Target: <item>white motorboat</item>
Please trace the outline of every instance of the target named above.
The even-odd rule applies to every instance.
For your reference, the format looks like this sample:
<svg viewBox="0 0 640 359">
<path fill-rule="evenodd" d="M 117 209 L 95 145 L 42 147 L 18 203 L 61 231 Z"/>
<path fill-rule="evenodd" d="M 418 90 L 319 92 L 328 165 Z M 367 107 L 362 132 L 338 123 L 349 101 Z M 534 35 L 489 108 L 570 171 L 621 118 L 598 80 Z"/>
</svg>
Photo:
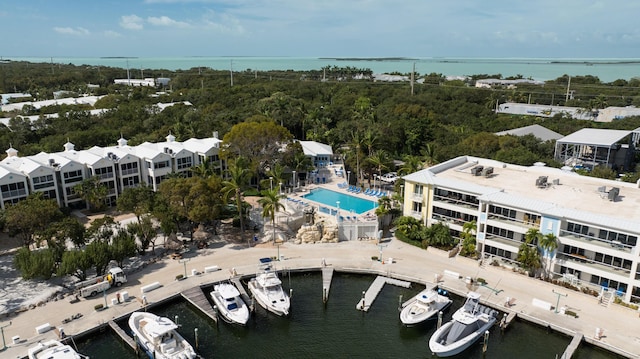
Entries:
<svg viewBox="0 0 640 359">
<path fill-rule="evenodd" d="M 214 285 L 214 290 L 210 293 L 211 297 L 214 302 L 221 317 L 228 322 L 245 325 L 249 319 L 249 310 L 246 304 L 242 299 L 238 290 L 232 283 L 222 283 Z"/>
<path fill-rule="evenodd" d="M 50 340 L 43 342 L 39 342 L 34 346 L 28 349 L 28 359 L 88 359 L 89 357 L 78 353 L 69 345 L 68 345 L 56 340 Z"/>
<path fill-rule="evenodd" d="M 451 305 L 452 300 L 445 295 L 446 292 L 438 288 L 427 289 L 422 291 L 412 298 L 402 309 L 400 313 L 400 319 L 403 324 L 407 326 L 412 326 L 436 317 L 437 313 L 444 310 Z"/>
<path fill-rule="evenodd" d="M 261 306 L 275 314 L 282 316 L 284 315 L 288 315 L 290 307 L 290 298 L 282 289 L 282 284 L 276 273 L 272 271 L 266 271 L 251 279 L 248 284 L 249 289 L 256 300 Z"/>
<path fill-rule="evenodd" d="M 432 353 L 440 357 L 446 357 L 458 354 L 475 342 L 496 322 L 498 312 L 491 308 L 481 305 L 479 302 L 481 295 L 475 292 L 469 292 L 465 304 L 454 313 L 451 321 L 443 325 L 433 333 L 429 341 L 429 347 Z"/>
<path fill-rule="evenodd" d="M 177 331 L 178 327 L 174 322 L 167 318 L 158 316 L 148 312 L 133 312 L 130 317 L 128 323 L 139 345 L 147 354 L 151 359 L 189 359 L 196 358 L 196 353 L 192 347 Z"/>
</svg>

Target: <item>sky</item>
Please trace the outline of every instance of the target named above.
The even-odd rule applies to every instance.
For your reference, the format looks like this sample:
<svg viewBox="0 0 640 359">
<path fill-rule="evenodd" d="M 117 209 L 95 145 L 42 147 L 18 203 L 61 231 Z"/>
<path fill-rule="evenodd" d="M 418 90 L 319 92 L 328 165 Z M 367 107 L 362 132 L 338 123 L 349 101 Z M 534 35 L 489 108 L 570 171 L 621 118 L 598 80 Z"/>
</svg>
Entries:
<svg viewBox="0 0 640 359">
<path fill-rule="evenodd" d="M 0 57 L 93 57 L 116 56 L 160 57 L 207 56 L 367 57 L 381 57 L 602 58 L 640 58 L 640 28 L 636 19 L 640 11 L 640 1 L 585 0 L 154 0 L 3 0 L 0 9 L 0 27 L 2 35 Z"/>
</svg>

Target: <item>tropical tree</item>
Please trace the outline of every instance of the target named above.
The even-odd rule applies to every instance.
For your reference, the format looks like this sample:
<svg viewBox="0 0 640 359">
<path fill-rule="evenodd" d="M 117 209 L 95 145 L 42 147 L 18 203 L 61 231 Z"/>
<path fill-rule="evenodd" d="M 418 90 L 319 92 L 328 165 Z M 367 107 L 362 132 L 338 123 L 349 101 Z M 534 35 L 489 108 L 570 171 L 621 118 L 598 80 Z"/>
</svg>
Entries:
<svg viewBox="0 0 640 359">
<path fill-rule="evenodd" d="M 378 176 L 381 176 L 383 170 L 389 170 L 391 163 L 391 159 L 387 152 L 383 150 L 379 150 L 372 153 L 366 160 L 367 164 L 368 164 L 375 168 Z"/>
<path fill-rule="evenodd" d="M 36 238 L 54 222 L 61 218 L 62 214 L 55 200 L 44 199 L 41 192 L 28 197 L 24 200 L 7 206 L 4 213 L 5 224 L 6 228 L 11 236 L 19 236 L 24 247 L 28 248 L 36 242 Z"/>
<path fill-rule="evenodd" d="M 248 161 L 242 157 L 237 157 L 229 162 L 229 166 L 228 170 L 229 178 L 222 183 L 223 185 L 222 191 L 224 203 L 228 203 L 229 199 L 233 198 L 238 212 L 241 234 L 242 238 L 244 235 L 244 220 L 245 215 L 242 197 L 242 193 L 249 183 L 251 176 L 251 172 L 248 166 Z"/>
<path fill-rule="evenodd" d="M 130 187 L 123 190 L 117 200 L 117 209 L 120 211 L 130 211 L 134 213 L 139 223 L 140 218 L 143 214 L 151 212 L 153 208 L 153 203 L 155 195 L 153 188 L 147 185 L 143 185 L 136 187 Z"/>
<path fill-rule="evenodd" d="M 285 208 L 283 204 L 279 201 L 287 196 L 280 194 L 278 189 L 272 189 L 270 190 L 266 190 L 262 192 L 263 197 L 258 200 L 258 202 L 262 207 L 262 217 L 271 219 L 273 230 L 273 242 L 275 243 L 276 230 L 275 221 L 275 216 L 278 211 Z"/>
<path fill-rule="evenodd" d="M 543 235 L 540 240 L 538 244 L 543 251 L 543 254 L 542 258 L 544 262 L 544 266 L 547 277 L 550 275 L 551 268 L 549 268 L 550 264 L 550 261 L 553 256 L 553 252 L 558 248 L 558 239 L 555 234 L 551 233 L 546 233 L 548 234 Z"/>
<path fill-rule="evenodd" d="M 460 254 L 464 256 L 470 256 L 476 253 L 476 242 L 475 235 L 477 226 L 477 222 L 475 221 L 465 222 L 463 225 L 463 230 L 460 234 L 461 238 L 461 249 Z"/>
<path fill-rule="evenodd" d="M 58 276 L 71 275 L 76 276 L 80 281 L 87 280 L 87 272 L 92 266 L 91 260 L 85 251 L 78 249 L 73 249 L 75 250 L 70 250 L 63 253 L 62 260 L 58 268 L 57 273 Z"/>
<path fill-rule="evenodd" d="M 396 235 L 399 239 L 417 246 L 421 246 L 423 241 L 425 238 L 422 223 L 417 219 L 413 217 L 409 216 L 402 216 L 397 218 L 394 222 L 396 229 Z"/>
<path fill-rule="evenodd" d="M 123 267 L 124 261 L 125 259 L 130 257 L 135 256 L 137 249 L 135 238 L 129 231 L 121 229 L 115 235 L 112 239 L 110 245 L 110 249 L 111 259 L 117 262 L 118 266 Z"/>
<path fill-rule="evenodd" d="M 530 276 L 535 276 L 535 271 L 541 267 L 540 255 L 535 245 L 531 245 L 525 242 L 520 245 L 517 255 L 517 261 L 528 271 Z"/>
<path fill-rule="evenodd" d="M 148 249 L 150 244 L 152 247 L 152 253 L 155 253 L 155 241 L 157 237 L 157 232 L 150 215 L 145 215 L 137 222 L 132 222 L 128 224 L 126 228 L 127 232 L 136 237 L 139 242 L 139 251 L 142 255 Z"/>
<path fill-rule="evenodd" d="M 73 187 L 73 191 L 86 202 L 89 208 L 93 212 L 98 212 L 104 210 L 106 207 L 106 198 L 109 192 L 109 190 L 107 186 L 100 182 L 100 177 L 94 176 L 84 180 L 79 184 Z"/>
<path fill-rule="evenodd" d="M 437 222 L 426 228 L 426 239 L 430 245 L 440 248 L 450 249 L 456 245 L 456 239 L 452 237 L 448 225 L 441 222 Z"/>
<path fill-rule="evenodd" d="M 423 169 L 424 163 L 420 156 L 410 155 L 404 155 L 403 158 L 403 163 L 398 172 L 401 175 L 405 175 L 413 173 Z"/>
</svg>

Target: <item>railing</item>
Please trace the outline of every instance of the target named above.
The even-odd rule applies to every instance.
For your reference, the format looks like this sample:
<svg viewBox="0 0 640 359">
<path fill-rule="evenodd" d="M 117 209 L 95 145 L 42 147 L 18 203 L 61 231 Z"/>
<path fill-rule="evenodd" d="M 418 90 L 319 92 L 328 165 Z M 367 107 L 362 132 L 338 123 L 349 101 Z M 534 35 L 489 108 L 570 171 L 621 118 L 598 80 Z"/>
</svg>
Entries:
<svg viewBox="0 0 640 359">
<path fill-rule="evenodd" d="M 632 270 L 626 269 L 624 267 L 616 266 L 596 261 L 588 257 L 581 255 L 577 254 L 557 253 L 555 258 L 562 260 L 574 262 L 581 263 L 590 267 L 603 270 L 615 274 L 628 276 Z"/>
<path fill-rule="evenodd" d="M 452 222 L 453 223 L 461 226 L 465 224 L 467 222 L 462 219 L 452 217 L 436 213 L 435 213 L 433 214 L 432 215 L 432 219 L 435 220 L 448 222 Z"/>
<path fill-rule="evenodd" d="M 501 221 L 505 221 L 522 225 L 526 227 L 535 228 L 539 226 L 539 223 L 532 221 L 526 221 L 515 218 L 505 216 L 494 213 L 488 213 L 488 219 L 491 219 Z"/>
<path fill-rule="evenodd" d="M 495 240 L 495 239 L 507 241 L 510 243 L 508 244 L 516 244 L 519 246 L 523 243 L 525 243 L 523 241 L 512 238 L 505 237 L 491 233 L 486 233 L 485 239 L 486 237 L 486 239 Z"/>
<path fill-rule="evenodd" d="M 581 241 L 587 243 L 596 241 L 595 242 L 600 245 L 604 244 L 604 245 L 620 251 L 627 252 L 631 252 L 634 246 L 621 243 L 621 242 L 607 240 L 596 237 L 591 233 L 588 235 L 583 234 L 569 231 L 565 230 L 560 230 L 560 236 Z"/>
<path fill-rule="evenodd" d="M 123 176 L 135 174 L 138 174 L 138 169 L 136 168 L 132 169 L 126 169 L 121 171 L 121 175 Z"/>
<path fill-rule="evenodd" d="M 432 197 L 437 201 L 451 203 L 453 204 L 465 206 L 465 207 L 477 209 L 479 205 L 479 203 L 470 202 L 455 198 L 436 195 Z"/>
<path fill-rule="evenodd" d="M 4 191 L 2 192 L 2 196 L 5 200 L 9 198 L 24 196 L 26 195 L 26 190 L 22 189 L 18 189 L 20 190 L 16 190 Z"/>
</svg>

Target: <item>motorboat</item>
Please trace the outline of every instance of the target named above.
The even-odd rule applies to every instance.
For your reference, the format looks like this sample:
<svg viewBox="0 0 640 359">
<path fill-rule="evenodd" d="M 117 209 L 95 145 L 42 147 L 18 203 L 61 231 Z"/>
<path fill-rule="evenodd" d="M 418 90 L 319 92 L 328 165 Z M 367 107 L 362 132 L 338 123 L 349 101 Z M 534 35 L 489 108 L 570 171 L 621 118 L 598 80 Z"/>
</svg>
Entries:
<svg viewBox="0 0 640 359">
<path fill-rule="evenodd" d="M 239 291 L 232 283 L 220 283 L 215 285 L 213 290 L 210 294 L 212 299 L 216 306 L 218 312 L 225 321 L 242 325 L 246 324 L 249 318 L 249 310 L 246 304 L 242 299 Z"/>
<path fill-rule="evenodd" d="M 39 342 L 34 346 L 28 349 L 28 359 L 88 359 L 89 357 L 78 353 L 69 345 L 56 340 L 49 340 L 44 342 Z"/>
<path fill-rule="evenodd" d="M 446 357 L 455 355 L 460 353 L 483 336 L 484 332 L 488 330 L 497 321 L 498 311 L 480 304 L 480 294 L 472 291 L 468 293 L 465 304 L 454 313 L 451 320 L 436 330 L 429 340 L 429 347 L 432 353 L 440 357 Z"/>
<path fill-rule="evenodd" d="M 265 271 L 249 281 L 248 286 L 253 296 L 260 305 L 267 310 L 277 315 L 284 316 L 288 315 L 290 308 L 290 297 L 282 290 L 282 283 L 275 272 L 271 271 Z"/>
<path fill-rule="evenodd" d="M 148 312 L 135 312 L 131 314 L 128 322 L 136 340 L 140 346 L 147 354 L 151 359 L 189 359 L 196 358 L 196 354 L 192 346 L 177 332 L 178 326 L 168 318 L 158 316 Z"/>
<path fill-rule="evenodd" d="M 407 326 L 412 326 L 437 317 L 437 313 L 444 310 L 450 306 L 452 302 L 450 298 L 446 296 L 446 291 L 439 288 L 427 288 L 419 293 L 407 302 L 400 312 L 400 319 L 403 324 Z"/>
</svg>

